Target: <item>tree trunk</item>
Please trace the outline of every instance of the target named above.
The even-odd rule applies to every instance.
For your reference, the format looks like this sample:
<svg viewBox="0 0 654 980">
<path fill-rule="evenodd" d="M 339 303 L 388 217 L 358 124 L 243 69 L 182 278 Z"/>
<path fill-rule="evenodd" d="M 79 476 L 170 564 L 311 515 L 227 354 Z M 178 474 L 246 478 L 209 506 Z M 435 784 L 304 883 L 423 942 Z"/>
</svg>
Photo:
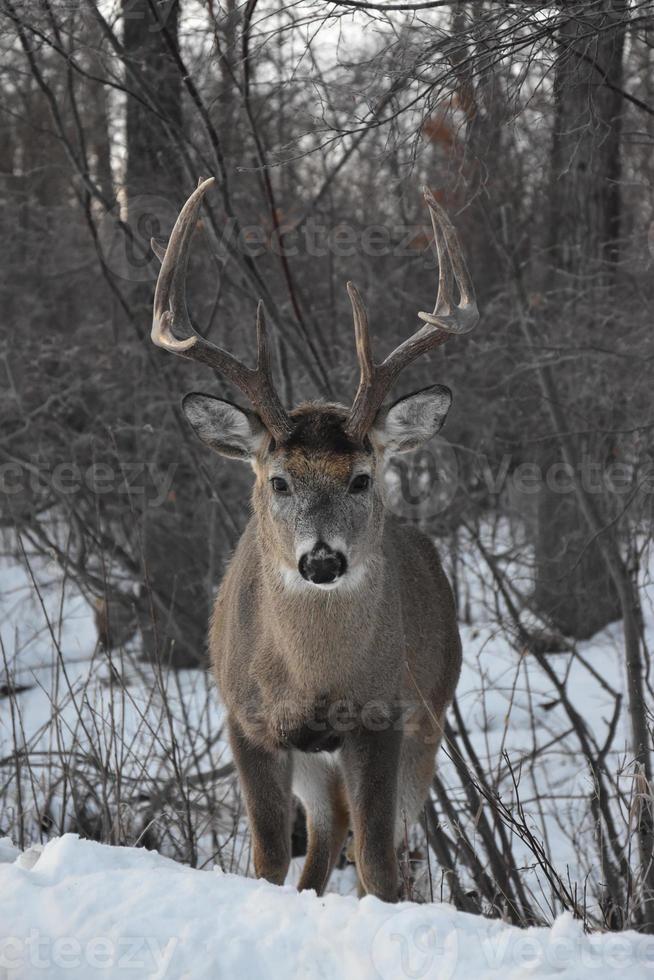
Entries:
<svg viewBox="0 0 654 980">
<path fill-rule="evenodd" d="M 126 176 L 127 216 L 142 256 L 135 254 L 135 262 L 149 264 L 149 237 L 167 235 L 171 229 L 162 225 L 160 216 L 169 214 L 170 204 L 184 198 L 188 189 L 174 135 L 182 126 L 182 78 L 176 58 L 180 9 L 179 1 L 123 0 L 123 46 L 128 86 L 140 97 L 127 99 L 126 124 L 127 155 Z M 159 659 L 176 666 L 193 666 L 204 661 L 210 596 L 206 593 L 209 550 L 204 523 L 205 504 L 190 474 L 177 475 L 167 500 L 156 507 L 144 506 L 139 533 L 144 586 L 139 608 L 139 627 L 146 659 Z M 143 335 L 148 337 L 153 299 L 153 281 L 144 281 L 141 266 L 129 289 L 132 308 L 142 322 Z"/>
<path fill-rule="evenodd" d="M 107 88 L 103 81 L 89 81 L 86 88 L 87 108 L 86 132 L 94 176 L 102 194 L 109 206 L 113 205 L 115 196 L 111 152 L 111 139 Z M 88 45 L 83 53 L 90 73 L 98 80 L 106 77 L 102 59 L 99 54 L 101 38 L 97 23 L 90 21 L 87 27 L 89 35 Z"/>
<path fill-rule="evenodd" d="M 551 323 L 553 344 L 564 334 L 578 309 L 588 315 L 589 302 L 600 311 L 614 277 L 619 248 L 620 206 L 620 154 L 622 99 L 620 94 L 624 40 L 624 0 L 605 0 L 592 12 L 576 17 L 574 5 L 569 5 L 570 18 L 561 29 L 555 79 L 555 116 L 551 158 L 551 202 L 549 291 L 556 297 Z M 575 495 L 558 493 L 544 482 L 539 495 L 534 605 L 559 631 L 582 640 L 620 616 L 620 602 L 616 587 L 603 562 L 599 542 L 590 539 Z M 576 443 L 575 465 L 578 469 L 585 451 L 587 462 L 595 466 L 602 463 L 601 448 Z M 540 462 L 543 472 L 562 459 L 557 445 L 548 447 Z M 557 323 L 557 311 L 565 301 L 566 323 Z M 598 510 L 606 522 L 610 516 L 598 494 Z M 593 327 L 593 340 L 598 342 L 598 332 Z"/>
<path fill-rule="evenodd" d="M 179 1 L 159 2 L 147 0 L 123 0 L 123 45 L 127 67 L 138 75 L 140 99 L 128 98 L 126 118 L 127 156 L 126 185 L 129 200 L 140 194 L 182 197 L 182 177 L 181 162 L 169 134 L 171 129 L 180 129 L 182 124 L 182 78 L 171 49 L 178 46 Z"/>
<path fill-rule="evenodd" d="M 612 276 L 618 256 L 621 206 L 620 198 L 621 146 L 623 99 L 621 94 L 623 71 L 625 0 L 604 0 L 593 13 L 586 12 L 583 17 L 576 17 L 574 8 L 570 10 L 570 19 L 561 30 L 554 85 L 556 115 L 552 147 L 551 174 L 552 178 L 551 243 L 555 266 L 559 275 L 563 271 L 574 277 L 597 273 Z"/>
<path fill-rule="evenodd" d="M 537 527 L 535 547 L 536 577 L 533 600 L 536 610 L 547 618 L 557 631 L 580 640 L 589 638 L 608 624 L 620 618 L 621 610 L 620 600 L 611 577 L 602 559 L 600 545 L 590 532 L 580 512 L 578 502 L 573 492 L 557 493 L 547 478 L 540 486 L 537 503 Z M 564 460 L 557 446 L 541 457 L 541 469 L 544 474 L 553 474 Z M 604 525 L 610 522 L 600 500 L 600 508 L 604 515 Z M 577 444 L 575 454 L 578 465 L 581 452 Z M 594 463 L 598 465 L 597 454 Z"/>
</svg>

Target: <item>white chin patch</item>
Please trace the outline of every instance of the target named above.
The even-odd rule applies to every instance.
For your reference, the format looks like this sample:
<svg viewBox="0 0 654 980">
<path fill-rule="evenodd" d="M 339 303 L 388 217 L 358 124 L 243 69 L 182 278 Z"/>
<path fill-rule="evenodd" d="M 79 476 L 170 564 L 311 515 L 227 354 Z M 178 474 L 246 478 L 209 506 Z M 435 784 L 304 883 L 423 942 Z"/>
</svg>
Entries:
<svg viewBox="0 0 654 980">
<path fill-rule="evenodd" d="M 330 583 L 316 583 L 309 581 L 305 581 L 306 585 L 313 589 L 317 589 L 325 591 L 332 591 L 337 589 L 345 583 L 347 576 L 341 576 Z"/>
</svg>

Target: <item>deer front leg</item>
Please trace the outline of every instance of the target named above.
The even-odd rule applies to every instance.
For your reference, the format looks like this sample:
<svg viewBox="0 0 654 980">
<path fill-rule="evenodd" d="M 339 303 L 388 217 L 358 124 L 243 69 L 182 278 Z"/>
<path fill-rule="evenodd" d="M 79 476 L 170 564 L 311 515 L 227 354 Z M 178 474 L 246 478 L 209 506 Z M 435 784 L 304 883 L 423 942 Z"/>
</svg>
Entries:
<svg viewBox="0 0 654 980">
<path fill-rule="evenodd" d="M 284 883 L 289 868 L 291 853 L 291 762 L 289 753 L 278 750 L 268 751 L 249 741 L 236 720 L 230 719 L 228 724 L 231 746 L 245 800 L 252 839 L 254 864 L 256 876 L 280 885 Z"/>
<path fill-rule="evenodd" d="M 397 902 L 399 895 L 398 864 L 394 842 L 397 799 L 398 771 L 402 732 L 391 723 L 386 730 L 359 730 L 348 735 L 342 747 L 342 763 L 350 805 L 356 864 L 360 882 L 365 892 L 388 902 Z"/>
</svg>

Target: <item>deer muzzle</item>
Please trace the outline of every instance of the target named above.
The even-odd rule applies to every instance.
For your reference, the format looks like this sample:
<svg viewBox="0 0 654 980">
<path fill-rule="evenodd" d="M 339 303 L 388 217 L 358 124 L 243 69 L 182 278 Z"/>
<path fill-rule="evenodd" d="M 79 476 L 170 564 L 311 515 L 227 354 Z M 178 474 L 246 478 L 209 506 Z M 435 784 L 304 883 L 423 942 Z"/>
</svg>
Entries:
<svg viewBox="0 0 654 980">
<path fill-rule="evenodd" d="M 310 551 L 303 554 L 299 561 L 298 568 L 300 573 L 305 580 L 316 585 L 328 585 L 333 583 L 344 574 L 347 568 L 347 562 L 345 557 L 341 552 L 333 550 L 329 545 L 319 540 Z"/>
</svg>

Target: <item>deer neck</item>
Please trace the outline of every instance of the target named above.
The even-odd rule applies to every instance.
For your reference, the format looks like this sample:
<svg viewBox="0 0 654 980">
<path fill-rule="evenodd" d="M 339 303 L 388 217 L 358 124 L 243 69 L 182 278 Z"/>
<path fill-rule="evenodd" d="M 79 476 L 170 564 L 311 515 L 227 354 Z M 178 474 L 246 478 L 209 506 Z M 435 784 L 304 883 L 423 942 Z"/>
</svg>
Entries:
<svg viewBox="0 0 654 980">
<path fill-rule="evenodd" d="M 349 571 L 337 588 L 320 589 L 283 572 L 279 565 L 264 548 L 260 549 L 263 601 L 265 609 L 264 622 L 277 655 L 284 660 L 293 676 L 307 679 L 307 683 L 328 689 L 340 674 L 346 674 L 361 662 L 362 656 L 374 641 L 372 624 L 379 623 L 379 609 L 388 603 L 387 569 L 379 542 L 379 551 L 370 555 L 365 566 Z"/>
</svg>

